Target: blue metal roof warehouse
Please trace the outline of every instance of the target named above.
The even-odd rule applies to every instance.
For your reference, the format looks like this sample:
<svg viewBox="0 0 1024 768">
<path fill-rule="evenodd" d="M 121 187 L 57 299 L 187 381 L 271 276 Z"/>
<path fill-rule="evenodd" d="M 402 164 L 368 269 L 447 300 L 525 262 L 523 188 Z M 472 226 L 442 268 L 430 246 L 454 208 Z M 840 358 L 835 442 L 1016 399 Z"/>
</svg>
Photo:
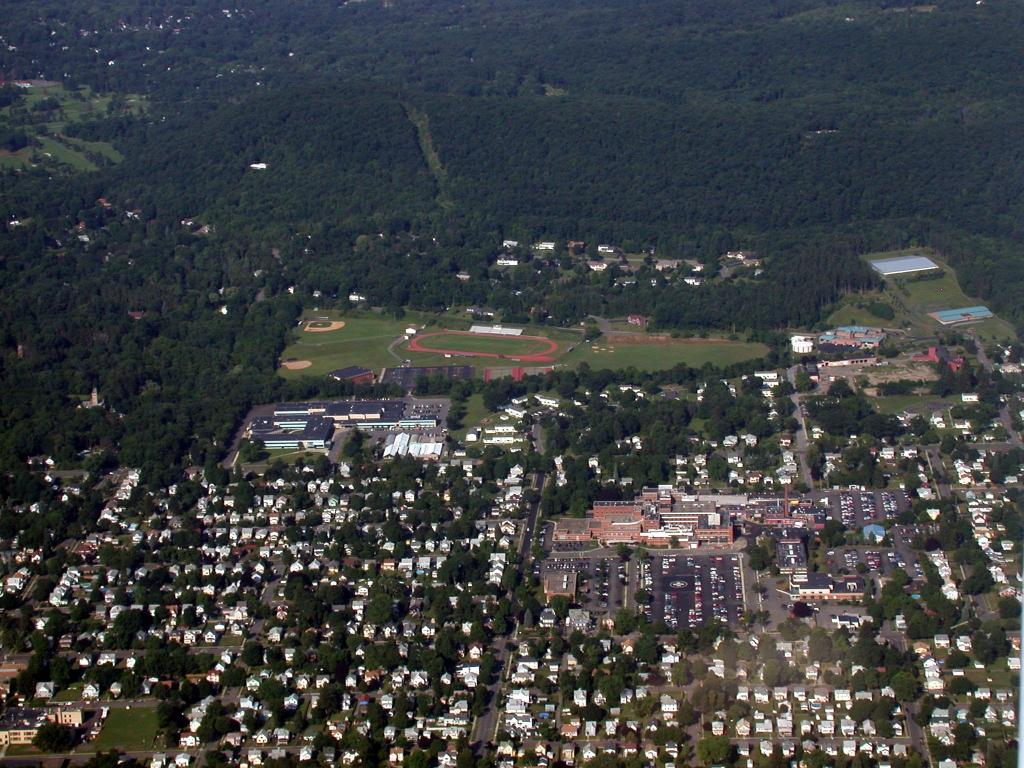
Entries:
<svg viewBox="0 0 1024 768">
<path fill-rule="evenodd" d="M 992 313 L 987 307 L 978 305 L 970 307 L 937 311 L 929 314 L 943 325 L 985 319 L 993 317 Z"/>
</svg>

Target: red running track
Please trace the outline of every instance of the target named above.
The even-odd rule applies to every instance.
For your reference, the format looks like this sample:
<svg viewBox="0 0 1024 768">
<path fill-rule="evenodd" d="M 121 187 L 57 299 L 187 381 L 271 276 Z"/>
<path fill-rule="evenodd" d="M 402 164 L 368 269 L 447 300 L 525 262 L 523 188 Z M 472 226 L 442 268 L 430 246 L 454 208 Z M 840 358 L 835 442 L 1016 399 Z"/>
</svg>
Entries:
<svg viewBox="0 0 1024 768">
<path fill-rule="evenodd" d="M 488 334 L 453 331 L 441 331 L 415 336 L 409 344 L 409 351 L 437 354 L 449 354 L 455 356 L 478 357 L 496 359 L 505 359 L 523 362 L 536 362 L 545 363 L 554 362 L 553 353 L 557 351 L 558 346 L 556 342 L 544 337 L 530 336 L 518 336 L 514 337 L 500 334 Z M 424 340 L 438 336 L 448 335 L 459 335 L 490 338 L 507 340 L 511 338 L 537 341 L 547 347 L 540 352 L 528 354 L 505 354 L 486 352 L 477 352 L 427 346 L 420 343 Z"/>
</svg>

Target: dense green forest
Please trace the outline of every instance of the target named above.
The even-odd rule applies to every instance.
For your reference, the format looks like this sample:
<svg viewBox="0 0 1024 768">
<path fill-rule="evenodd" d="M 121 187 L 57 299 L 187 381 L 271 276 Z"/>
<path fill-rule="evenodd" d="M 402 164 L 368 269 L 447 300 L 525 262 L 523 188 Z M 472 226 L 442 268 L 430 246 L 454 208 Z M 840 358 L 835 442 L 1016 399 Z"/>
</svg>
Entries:
<svg viewBox="0 0 1024 768">
<path fill-rule="evenodd" d="M 99 446 L 136 465 L 213 461 L 246 406 L 286 392 L 272 374 L 290 324 L 312 297 L 341 307 L 352 290 L 391 312 L 487 303 L 508 320 L 574 324 L 589 314 L 649 313 L 660 328 L 773 331 L 820 322 L 843 294 L 876 286 L 859 253 L 921 244 L 936 247 L 956 268 L 966 291 L 983 297 L 1019 328 L 1024 326 L 1024 175 L 1024 82 L 1015 61 L 1024 39 L 1024 10 L 1008 2 L 959 0 L 912 7 L 892 2 L 621 0 L 343 3 L 247 0 L 228 9 L 207 0 L 116 0 L 101 6 L 45 0 L 9 7 L 0 23 L 0 72 L 6 80 L 43 79 L 120 96 L 142 94 L 145 112 L 117 110 L 66 126 L 68 141 L 109 141 L 124 159 L 91 173 L 39 168 L 0 172 L 0 289 L 3 464 L 10 467 L 34 452 L 67 456 Z M 729 248 L 753 248 L 768 259 L 762 279 L 715 282 L 696 288 L 667 282 L 645 267 L 625 286 L 617 269 L 594 275 L 581 265 L 535 262 L 500 274 L 492 268 L 497 244 L 505 237 L 609 241 L 632 251 L 710 261 Z M 30 140 L 23 126 L 0 119 L 2 147 L 13 152 Z M 92 386 L 98 386 L 113 412 L 75 409 Z M 19 98 L 9 87 L 0 91 L 0 108 Z"/>
</svg>

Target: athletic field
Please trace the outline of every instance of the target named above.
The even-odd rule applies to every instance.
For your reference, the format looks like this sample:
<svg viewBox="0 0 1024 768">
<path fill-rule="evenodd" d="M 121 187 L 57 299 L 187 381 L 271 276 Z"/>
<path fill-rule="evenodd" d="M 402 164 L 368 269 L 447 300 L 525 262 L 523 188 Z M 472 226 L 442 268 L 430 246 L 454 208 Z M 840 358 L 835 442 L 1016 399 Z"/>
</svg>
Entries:
<svg viewBox="0 0 1024 768">
<path fill-rule="evenodd" d="M 409 312 L 402 320 L 377 314 L 326 312 L 310 313 L 295 327 L 292 342 L 281 355 L 279 373 L 284 378 L 295 379 L 307 376 L 324 376 L 333 370 L 349 366 L 362 366 L 379 375 L 384 368 L 395 368 L 403 365 L 422 366 L 473 365 L 477 375 L 492 379 L 490 374 L 565 366 L 574 367 L 585 362 L 593 368 L 653 370 L 669 369 L 681 363 L 696 368 L 709 363 L 721 367 L 762 356 L 769 351 L 764 344 L 718 338 L 678 338 L 640 333 L 616 332 L 585 343 L 579 332 L 567 329 L 526 326 L 521 336 L 469 332 L 460 328 L 460 319 Z"/>
<path fill-rule="evenodd" d="M 554 362 L 559 354 L 559 344 L 551 339 L 541 336 L 516 336 L 445 330 L 436 332 L 419 334 L 410 340 L 407 350 L 416 353 L 438 354 L 456 356 L 511 360 L 519 362 L 532 362 L 547 363 Z"/>
</svg>

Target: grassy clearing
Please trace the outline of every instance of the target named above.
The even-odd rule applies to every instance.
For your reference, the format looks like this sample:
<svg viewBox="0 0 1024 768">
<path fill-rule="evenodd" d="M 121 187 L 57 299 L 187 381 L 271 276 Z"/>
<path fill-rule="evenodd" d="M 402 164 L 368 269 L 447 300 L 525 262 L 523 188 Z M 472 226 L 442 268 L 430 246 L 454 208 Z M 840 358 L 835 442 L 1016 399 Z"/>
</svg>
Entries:
<svg viewBox="0 0 1024 768">
<path fill-rule="evenodd" d="M 424 159 L 437 185 L 438 191 L 436 199 L 439 206 L 446 210 L 454 209 L 454 202 L 448 190 L 448 180 L 447 171 L 444 166 L 433 142 L 429 119 L 426 113 L 407 103 L 405 106 L 407 117 L 416 129 L 419 143 Z"/>
<path fill-rule="evenodd" d="M 492 413 L 484 406 L 482 394 L 474 394 L 469 397 L 466 402 L 466 413 L 462 420 L 462 428 L 451 433 L 457 439 L 462 441 L 469 429 L 479 426 L 482 420 L 487 417 Z"/>
<path fill-rule="evenodd" d="M 82 699 L 82 694 L 85 684 L 80 682 L 72 684 L 65 689 L 58 691 L 53 698 L 53 702 L 59 702 L 76 701 Z"/>
<path fill-rule="evenodd" d="M 900 305 L 892 300 L 891 296 L 886 291 L 872 291 L 861 295 L 844 297 L 826 320 L 827 325 L 831 327 L 843 325 L 862 325 L 872 327 L 901 328 L 910 323 L 910 318 Z M 893 308 L 895 316 L 892 320 L 881 318 L 870 311 L 867 307 L 874 302 L 878 302 Z"/>
<path fill-rule="evenodd" d="M 966 676 L 979 686 L 988 686 L 996 688 L 1009 688 L 1011 681 L 1011 675 L 1005 660 L 998 660 L 996 663 L 985 669 L 979 669 L 972 667 L 968 667 L 965 671 Z"/>
<path fill-rule="evenodd" d="M 933 395 L 927 394 L 917 395 L 911 394 L 909 395 L 896 395 L 876 397 L 872 398 L 872 402 L 882 413 L 894 414 L 906 411 L 921 413 L 946 408 L 955 402 L 950 398 L 939 398 Z"/>
<path fill-rule="evenodd" d="M 708 363 L 718 366 L 725 366 L 762 356 L 768 353 L 768 347 L 760 343 L 731 341 L 723 339 L 689 340 L 679 339 L 676 343 L 656 344 L 610 344 L 603 338 L 591 344 L 581 344 L 559 361 L 574 366 L 586 361 L 592 368 L 622 368 L 633 367 L 639 370 L 660 370 L 670 368 L 681 363 L 698 368 Z"/>
<path fill-rule="evenodd" d="M 123 751 L 141 751 L 154 749 L 158 727 L 156 707 L 135 708 L 137 709 L 112 708 L 102 730 L 95 740 L 80 750 L 84 752 L 99 752 L 117 748 Z"/>
<path fill-rule="evenodd" d="M 324 455 L 324 451 L 317 451 L 302 449 L 269 449 L 267 452 L 267 457 L 262 463 L 269 464 L 279 460 L 283 461 L 286 464 L 294 464 L 300 459 L 310 459 Z"/>
<path fill-rule="evenodd" d="M 97 171 L 97 166 L 84 155 L 72 149 L 57 139 L 46 136 L 38 136 L 39 150 L 43 157 L 68 166 L 80 171 Z"/>
<path fill-rule="evenodd" d="M 119 163 L 124 159 L 122 154 L 108 142 L 94 141 L 88 141 L 81 139 L 65 136 L 61 136 L 62 140 L 74 148 L 101 155 L 114 163 Z"/>
<path fill-rule="evenodd" d="M 26 167 L 30 164 L 32 157 L 32 150 L 28 148 L 12 153 L 6 152 L 0 155 L 0 170 L 9 170 L 18 169 Z"/>
</svg>

